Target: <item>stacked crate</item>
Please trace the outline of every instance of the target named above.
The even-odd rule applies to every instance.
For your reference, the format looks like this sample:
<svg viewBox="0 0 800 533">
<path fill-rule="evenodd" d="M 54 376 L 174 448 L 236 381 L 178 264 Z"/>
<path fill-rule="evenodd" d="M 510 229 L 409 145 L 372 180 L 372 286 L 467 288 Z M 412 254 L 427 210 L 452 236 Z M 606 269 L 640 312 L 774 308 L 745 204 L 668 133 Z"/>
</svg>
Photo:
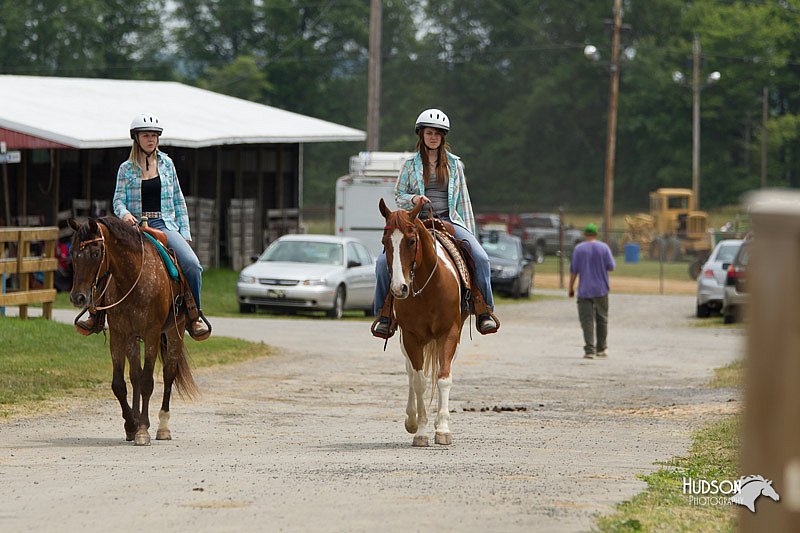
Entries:
<svg viewBox="0 0 800 533">
<path fill-rule="evenodd" d="M 192 240 L 190 244 L 194 250 L 201 264 L 205 268 L 216 266 L 215 261 L 214 246 L 217 241 L 216 204 L 215 200 L 188 196 L 185 198 L 189 219 Z"/>
<path fill-rule="evenodd" d="M 259 253 L 262 250 L 256 250 L 255 244 L 255 227 L 256 203 L 255 199 L 235 199 L 230 199 L 227 221 L 227 248 L 232 268 L 238 271 L 251 262 L 250 257 Z"/>
</svg>

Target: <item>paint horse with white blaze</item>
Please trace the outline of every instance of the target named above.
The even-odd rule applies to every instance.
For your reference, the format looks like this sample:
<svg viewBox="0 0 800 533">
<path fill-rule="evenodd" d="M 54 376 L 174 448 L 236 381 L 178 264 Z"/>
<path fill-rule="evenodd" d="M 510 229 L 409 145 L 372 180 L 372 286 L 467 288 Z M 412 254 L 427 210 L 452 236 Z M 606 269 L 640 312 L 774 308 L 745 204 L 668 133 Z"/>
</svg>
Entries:
<svg viewBox="0 0 800 533">
<path fill-rule="evenodd" d="M 390 290 L 394 297 L 393 313 L 400 331 L 401 347 L 406 358 L 409 386 L 405 425 L 406 430 L 414 435 L 413 446 L 429 446 L 427 430 L 428 419 L 424 398 L 427 387 L 426 374 L 431 379 L 433 391 L 438 391 L 438 409 L 434 422 L 436 443 L 446 445 L 453 443 L 449 424 L 449 395 L 452 384 L 451 366 L 458 349 L 463 325 L 470 311 L 465 305 L 458 272 L 452 259 L 418 217 L 423 204 L 419 203 L 409 212 L 404 210 L 390 211 L 381 198 L 379 208 L 386 221 L 383 236 L 383 242 L 391 275 Z"/>
</svg>

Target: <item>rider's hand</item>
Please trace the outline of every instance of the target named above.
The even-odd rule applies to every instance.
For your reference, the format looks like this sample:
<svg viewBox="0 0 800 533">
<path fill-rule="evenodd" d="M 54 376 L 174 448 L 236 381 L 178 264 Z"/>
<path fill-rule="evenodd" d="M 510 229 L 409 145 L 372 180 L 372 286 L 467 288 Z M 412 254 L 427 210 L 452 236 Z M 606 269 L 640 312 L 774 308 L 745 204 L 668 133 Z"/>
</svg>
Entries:
<svg viewBox="0 0 800 533">
<path fill-rule="evenodd" d="M 412 199 L 412 203 L 415 205 L 420 202 L 424 204 L 426 203 L 430 203 L 430 200 L 427 196 L 423 195 L 415 195 Z"/>
<path fill-rule="evenodd" d="M 568 294 L 568 295 L 570 298 L 574 297 L 575 293 L 573 288 L 570 288 Z"/>
<path fill-rule="evenodd" d="M 128 213 L 123 217 L 123 221 L 124 221 L 131 225 L 135 225 L 137 224 L 137 220 L 136 219 L 132 214 Z"/>
</svg>

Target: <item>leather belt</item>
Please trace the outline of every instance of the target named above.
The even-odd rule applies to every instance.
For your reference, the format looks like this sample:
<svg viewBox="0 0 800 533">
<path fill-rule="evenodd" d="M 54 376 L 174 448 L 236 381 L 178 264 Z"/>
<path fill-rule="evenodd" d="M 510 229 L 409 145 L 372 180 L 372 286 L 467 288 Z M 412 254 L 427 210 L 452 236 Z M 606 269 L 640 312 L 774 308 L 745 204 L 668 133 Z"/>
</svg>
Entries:
<svg viewBox="0 0 800 533">
<path fill-rule="evenodd" d="M 142 215 L 143 218 L 152 219 L 158 219 L 162 218 L 161 212 L 143 212 Z"/>
</svg>

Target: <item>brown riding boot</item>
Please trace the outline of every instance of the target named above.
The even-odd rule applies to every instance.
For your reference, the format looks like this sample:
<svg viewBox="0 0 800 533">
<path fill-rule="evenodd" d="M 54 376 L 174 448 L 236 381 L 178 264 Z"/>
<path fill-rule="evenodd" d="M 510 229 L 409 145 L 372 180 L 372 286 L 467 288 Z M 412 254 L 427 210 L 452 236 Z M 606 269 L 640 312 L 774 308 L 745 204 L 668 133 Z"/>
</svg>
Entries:
<svg viewBox="0 0 800 533">
<path fill-rule="evenodd" d="M 201 311 L 197 306 L 191 291 L 187 291 L 184 295 L 184 301 L 189 320 L 187 321 L 186 328 L 191 337 L 198 341 L 203 341 L 210 337 L 212 328 L 210 324 Z"/>
<path fill-rule="evenodd" d="M 376 337 L 384 339 L 391 338 L 394 334 L 398 325 L 392 316 L 393 297 L 390 292 L 386 298 L 383 305 L 380 310 L 378 316 L 371 326 L 371 333 Z"/>
<path fill-rule="evenodd" d="M 500 328 L 500 322 L 486 303 L 481 292 L 477 287 L 473 286 L 471 290 L 471 294 L 474 312 L 477 318 L 477 330 L 483 335 L 494 333 Z"/>
<path fill-rule="evenodd" d="M 88 312 L 88 316 L 86 319 L 74 322 L 76 331 L 82 335 L 87 336 L 101 332 L 104 330 L 105 320 L 105 311 L 99 311 L 95 313 Z"/>
</svg>

